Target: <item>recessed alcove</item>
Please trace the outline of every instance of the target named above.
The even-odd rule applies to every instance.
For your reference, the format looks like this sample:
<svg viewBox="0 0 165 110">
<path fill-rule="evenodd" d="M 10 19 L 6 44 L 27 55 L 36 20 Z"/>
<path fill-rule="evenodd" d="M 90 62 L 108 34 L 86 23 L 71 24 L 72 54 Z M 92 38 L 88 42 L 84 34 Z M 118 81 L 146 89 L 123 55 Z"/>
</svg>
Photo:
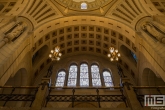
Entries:
<svg viewBox="0 0 165 110">
<path fill-rule="evenodd" d="M 4 86 L 11 86 L 15 87 L 26 86 L 27 84 L 28 78 L 27 74 L 28 76 L 26 69 L 24 68 L 22 68 L 18 70 L 14 76 L 9 78 L 7 82 L 6 82 Z M 8 101 L 5 106 L 12 107 L 18 107 L 23 106 L 24 103 L 15 101 Z M 3 94 L 11 94 L 11 93 L 13 89 L 14 88 L 2 88 L 4 89 L 0 89 L 0 93 Z M 25 94 L 26 90 L 27 89 L 21 89 L 15 88 L 12 94 Z M 6 102 L 4 101 L 0 101 L 0 106 L 4 106 L 2 105 Z"/>
<path fill-rule="evenodd" d="M 143 71 L 142 76 L 141 83 L 142 81 L 142 86 L 164 86 L 165 84 L 165 83 L 162 79 L 162 78 L 156 76 L 154 72 L 150 69 L 149 68 L 145 68 Z M 155 89 L 151 89 L 147 90 L 142 90 L 140 91 L 144 94 L 161 94 Z M 160 90 L 162 94 L 165 94 L 165 89 L 162 89 Z"/>
<path fill-rule="evenodd" d="M 0 12 L 4 7 L 4 5 L 2 4 L 0 4 Z"/>
<path fill-rule="evenodd" d="M 122 59 L 126 59 L 125 60 L 130 62 L 130 64 L 132 64 L 136 66 L 137 66 L 137 63 L 135 59 L 132 54 L 132 51 L 124 45 L 121 45 L 120 50 L 122 57 Z M 135 54 L 135 56 L 136 56 L 136 55 Z"/>
<path fill-rule="evenodd" d="M 35 53 L 32 58 L 32 65 L 35 65 L 39 63 L 42 59 L 47 57 L 48 55 L 49 50 L 48 52 L 48 47 L 49 46 L 45 45 L 42 47 L 36 52 Z"/>
</svg>

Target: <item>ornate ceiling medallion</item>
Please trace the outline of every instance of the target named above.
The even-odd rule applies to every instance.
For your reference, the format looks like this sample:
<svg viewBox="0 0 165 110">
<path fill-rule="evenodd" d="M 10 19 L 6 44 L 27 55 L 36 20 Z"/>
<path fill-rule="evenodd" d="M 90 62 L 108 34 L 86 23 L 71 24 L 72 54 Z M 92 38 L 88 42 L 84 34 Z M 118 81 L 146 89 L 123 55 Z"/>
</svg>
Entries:
<svg viewBox="0 0 165 110">
<path fill-rule="evenodd" d="M 111 1 L 116 1 L 114 0 L 53 0 L 51 1 L 58 2 L 61 6 L 65 7 L 65 13 L 69 11 L 69 10 L 72 11 L 77 11 L 81 12 L 82 10 L 82 12 L 87 11 L 100 10 L 100 6 L 101 8 L 107 6 L 107 4 L 111 4 L 113 2 Z M 82 6 L 83 3 L 83 8 Z"/>
<path fill-rule="evenodd" d="M 94 2 L 96 0 L 74 0 L 72 1 L 79 2 Z"/>
</svg>

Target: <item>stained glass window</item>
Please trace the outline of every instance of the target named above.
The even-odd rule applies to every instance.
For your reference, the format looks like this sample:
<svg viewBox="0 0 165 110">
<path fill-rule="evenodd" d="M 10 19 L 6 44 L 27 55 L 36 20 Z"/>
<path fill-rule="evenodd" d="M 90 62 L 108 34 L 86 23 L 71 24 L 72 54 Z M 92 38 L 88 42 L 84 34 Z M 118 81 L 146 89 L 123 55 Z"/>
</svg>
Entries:
<svg viewBox="0 0 165 110">
<path fill-rule="evenodd" d="M 89 80 L 88 69 L 88 65 L 84 63 L 82 65 L 81 63 L 80 70 L 80 86 L 89 86 Z"/>
<path fill-rule="evenodd" d="M 130 51 L 132 56 L 137 63 L 137 58 L 136 54 L 135 54 L 131 51 Z"/>
<path fill-rule="evenodd" d="M 81 3 L 81 9 L 87 9 L 87 4 L 85 3 Z"/>
<path fill-rule="evenodd" d="M 77 78 L 77 66 L 75 65 L 71 65 L 69 69 L 69 73 L 67 86 L 76 86 Z"/>
<path fill-rule="evenodd" d="M 101 86 L 101 82 L 100 77 L 99 69 L 97 65 L 92 65 L 91 67 L 92 81 L 92 85 L 95 86 Z"/>
<path fill-rule="evenodd" d="M 64 86 L 65 76 L 66 75 L 65 71 L 60 71 L 58 74 L 56 82 L 56 87 L 63 87 Z"/>
<path fill-rule="evenodd" d="M 106 88 L 107 87 L 113 87 L 114 86 L 113 83 L 111 75 L 109 71 L 104 71 L 103 74 L 103 76 Z"/>
</svg>

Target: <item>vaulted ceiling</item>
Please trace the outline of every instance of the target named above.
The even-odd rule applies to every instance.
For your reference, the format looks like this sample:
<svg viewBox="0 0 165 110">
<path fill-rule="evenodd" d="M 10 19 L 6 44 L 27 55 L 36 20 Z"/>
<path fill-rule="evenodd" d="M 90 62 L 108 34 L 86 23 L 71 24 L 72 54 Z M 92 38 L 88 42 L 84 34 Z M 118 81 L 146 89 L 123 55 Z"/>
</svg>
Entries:
<svg viewBox="0 0 165 110">
<path fill-rule="evenodd" d="M 129 50 L 133 52 L 138 55 L 138 43 L 136 33 L 137 32 L 136 27 L 140 20 L 148 17 L 152 18 L 153 15 L 160 15 L 160 16 L 165 14 L 165 0 L 147 0 L 149 1 L 141 0 L 95 0 L 88 2 L 87 0 L 83 1 L 69 0 L 6 0 L 0 0 L 0 13 L 3 17 L 0 17 L 0 26 L 10 21 L 12 17 L 16 20 L 19 16 L 21 19 L 26 18 L 32 26 L 32 30 L 30 35 L 32 36 L 32 56 L 46 45 L 48 51 L 58 45 L 61 47 L 61 51 L 64 56 L 75 54 L 82 54 L 80 53 L 91 54 L 101 56 L 105 58 L 107 55 L 109 46 L 113 46 L 120 50 L 124 48 Z M 132 64 L 124 58 L 128 55 L 122 56 L 121 62 L 124 62 L 127 66 Z M 81 9 L 81 3 L 83 2 L 87 3 L 87 9 Z M 137 68 L 136 64 L 133 68 Z M 46 61 L 48 58 L 43 59 Z"/>
</svg>

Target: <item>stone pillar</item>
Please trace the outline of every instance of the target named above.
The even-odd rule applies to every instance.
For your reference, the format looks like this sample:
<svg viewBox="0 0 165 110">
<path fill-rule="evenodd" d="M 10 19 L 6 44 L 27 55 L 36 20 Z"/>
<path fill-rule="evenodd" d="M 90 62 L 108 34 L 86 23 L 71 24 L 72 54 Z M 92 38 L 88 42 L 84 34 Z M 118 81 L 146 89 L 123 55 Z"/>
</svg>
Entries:
<svg viewBox="0 0 165 110">
<path fill-rule="evenodd" d="M 130 86 L 131 84 L 128 78 L 122 78 L 123 91 L 125 96 L 126 96 L 128 106 L 133 110 L 143 110 L 143 108 L 140 104 L 140 103 L 137 99 L 136 95 L 132 87 Z"/>
<path fill-rule="evenodd" d="M 92 84 L 92 76 L 91 69 L 91 65 L 89 66 L 88 64 L 88 69 L 89 81 L 89 87 L 90 87 L 94 86 Z"/>
<path fill-rule="evenodd" d="M 77 85 L 75 86 L 80 87 L 80 65 L 77 65 Z"/>
<path fill-rule="evenodd" d="M 36 95 L 36 96 L 31 108 L 29 109 L 32 110 L 41 110 L 41 109 L 45 104 L 47 95 L 48 95 L 49 90 L 48 86 L 49 87 L 51 83 L 50 78 L 44 78 L 43 77 L 42 82 L 39 87 L 38 90 L 38 91 Z"/>
<path fill-rule="evenodd" d="M 65 72 L 66 72 L 65 80 L 64 85 L 64 87 L 68 85 L 67 84 L 69 76 L 69 73 L 70 65 L 69 68 L 67 68 Z"/>
</svg>

